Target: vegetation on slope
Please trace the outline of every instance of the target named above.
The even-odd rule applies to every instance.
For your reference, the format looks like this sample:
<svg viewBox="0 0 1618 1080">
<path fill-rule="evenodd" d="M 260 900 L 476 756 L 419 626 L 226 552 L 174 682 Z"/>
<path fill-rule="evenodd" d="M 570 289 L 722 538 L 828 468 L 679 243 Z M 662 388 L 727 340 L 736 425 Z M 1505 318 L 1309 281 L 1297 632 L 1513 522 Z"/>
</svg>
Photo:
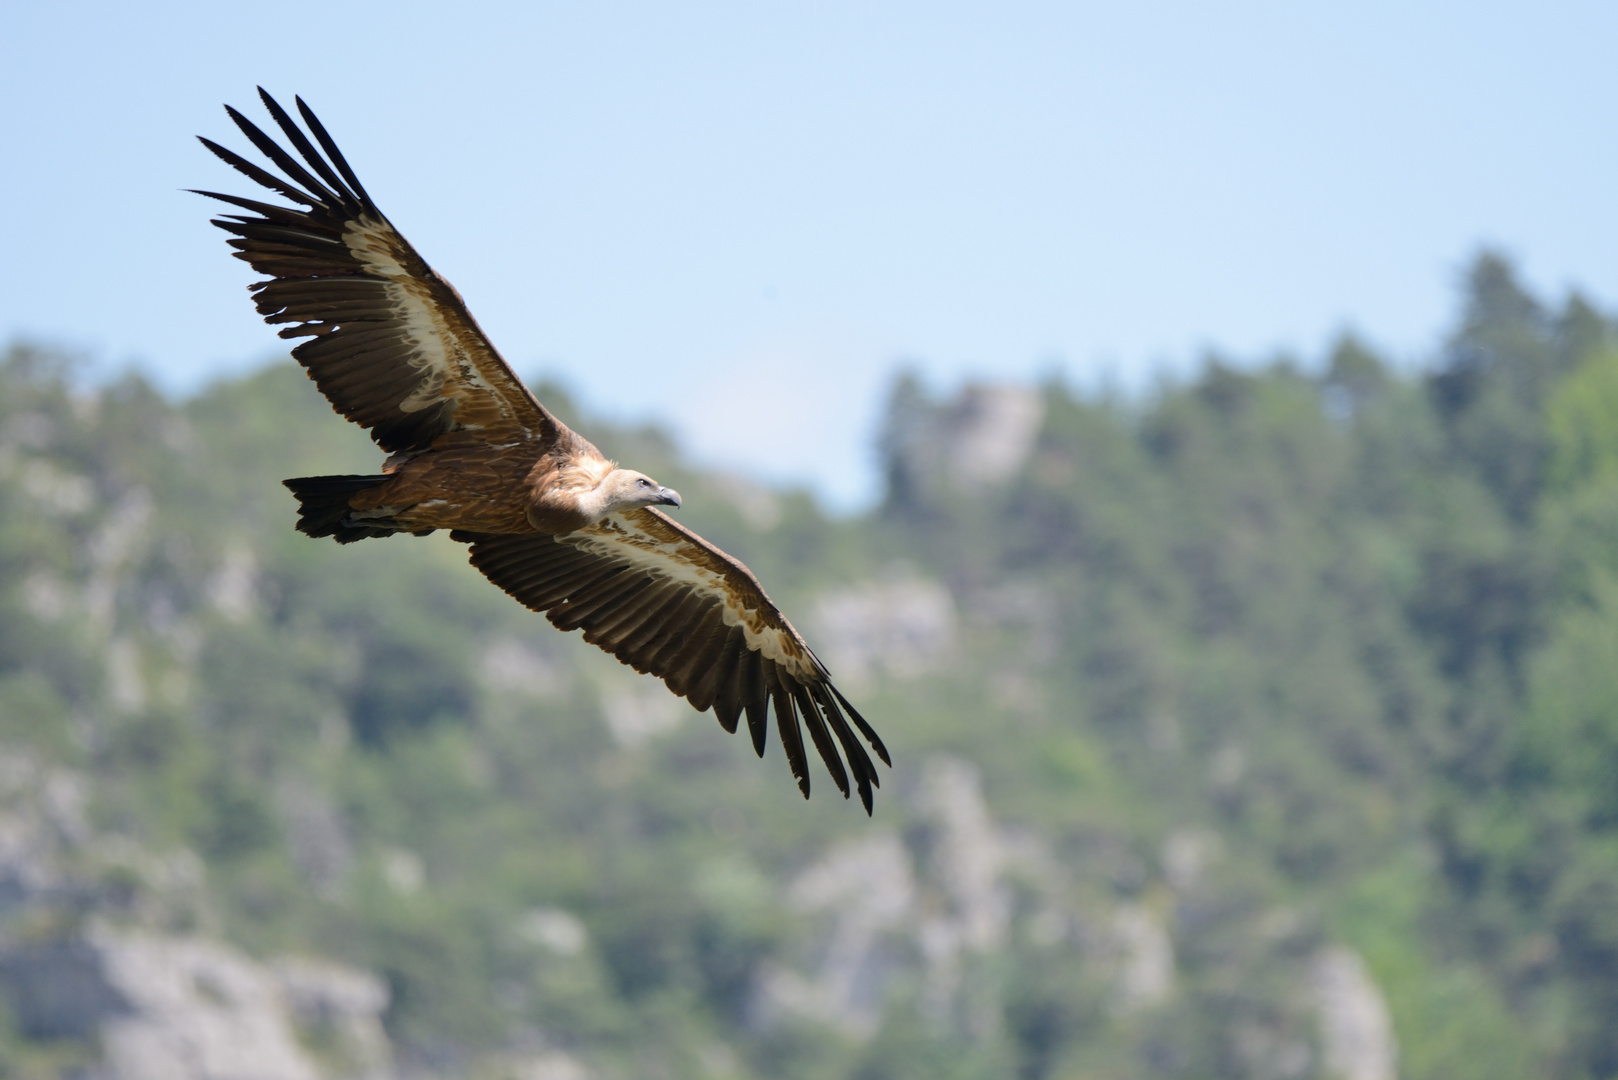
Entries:
<svg viewBox="0 0 1618 1080">
<path fill-rule="evenodd" d="M 820 778 L 805 806 L 774 747 L 760 764 L 746 745 L 486 585 L 447 537 L 396 538 L 345 549 L 297 536 L 281 477 L 368 470 L 376 454 L 287 363 L 173 405 L 135 378 L 92 391 L 52 354 L 18 346 L 0 368 L 0 745 L 90 777 L 96 827 L 152 851 L 194 850 L 206 865 L 207 903 L 153 914 L 109 881 L 37 934 L 67 934 L 90 916 L 224 936 L 257 953 L 317 952 L 380 972 L 390 985 L 389 1035 L 416 1066 L 462 1076 L 526 1045 L 561 1046 L 606 1076 L 1320 1076 L 1328 1066 L 1305 987 L 1309 962 L 1331 943 L 1357 949 L 1389 1002 L 1404 1077 L 1618 1076 L 1618 347 L 1612 324 L 1577 297 L 1549 311 L 1487 255 L 1473 266 L 1456 331 L 1428 372 L 1411 376 L 1347 338 L 1320 365 L 1208 363 L 1197 378 L 1136 403 L 1044 386 L 1025 449 L 1000 473 L 975 464 L 971 410 L 900 379 L 882 441 L 890 485 L 884 505 L 858 520 L 827 519 L 809 499 L 691 470 L 657 431 L 605 431 L 602 448 L 682 490 L 682 520 L 749 563 L 815 641 L 837 633 L 836 602 L 931 597 L 935 637 L 865 671 L 858 698 L 896 755 L 870 823 Z M 827 943 L 851 925 L 811 899 L 805 872 L 887 836 L 906 867 L 903 917 L 879 925 L 848 993 L 868 1022 L 782 1003 L 783 972 L 824 971 Z M 1172 948 L 1172 984 L 1129 996 L 1113 927 L 1160 926 Z M 995 870 L 979 921 L 954 851 L 980 797 Z M 25 1025 L 4 1060 L 21 1071 L 61 1051 Z M 908 922 L 955 929 L 946 952 Z"/>
</svg>

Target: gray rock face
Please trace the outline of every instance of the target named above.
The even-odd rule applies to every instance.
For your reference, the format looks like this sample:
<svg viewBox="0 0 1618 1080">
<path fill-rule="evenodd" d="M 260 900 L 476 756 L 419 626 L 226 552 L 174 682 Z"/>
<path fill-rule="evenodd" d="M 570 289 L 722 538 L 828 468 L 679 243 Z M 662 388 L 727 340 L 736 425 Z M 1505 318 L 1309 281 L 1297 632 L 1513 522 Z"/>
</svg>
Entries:
<svg viewBox="0 0 1618 1080">
<path fill-rule="evenodd" d="M 938 582 L 899 572 L 884 580 L 823 594 L 808 616 L 817 641 L 822 642 L 827 662 L 842 684 L 852 689 L 867 687 L 881 676 L 912 680 L 944 666 L 954 649 L 958 626 L 956 607 L 948 590 Z"/>
<path fill-rule="evenodd" d="M 1039 391 L 1023 386 L 975 383 L 963 387 L 953 400 L 939 405 L 924 405 L 893 416 L 893 463 L 906 484 L 916 485 L 925 490 L 945 490 L 968 494 L 1006 483 L 1018 473 L 1030 455 L 1044 420 L 1045 401 Z"/>
<path fill-rule="evenodd" d="M 970 491 L 981 485 L 1002 483 L 1015 475 L 1027 459 L 1044 418 L 1044 398 L 1038 391 L 1022 386 L 973 384 L 963 389 L 947 416 L 946 422 L 951 436 L 948 445 L 949 476 L 957 490 Z"/>
<path fill-rule="evenodd" d="M 939 755 L 926 761 L 906 800 L 924 826 L 924 840 L 880 832 L 834 846 L 787 884 L 782 898 L 810 930 L 795 957 L 764 970 L 758 988 L 762 1022 L 789 1015 L 826 1024 L 856 1039 L 871 1035 L 894 991 L 910 985 L 919 1014 L 939 1026 L 991 1028 L 995 1023 L 972 993 L 976 963 L 995 956 L 1020 939 L 1076 967 L 1096 972 L 1110 1014 L 1123 1018 L 1167 1007 L 1185 990 L 1176 954 L 1187 928 L 1175 912 L 1206 886 L 1222 855 L 1219 835 L 1202 827 L 1181 827 L 1164 838 L 1161 887 L 1132 900 L 1109 899 L 1110 888 L 1086 887 L 1084 866 L 1064 866 L 1040 839 L 995 821 L 975 765 Z M 1386 1001 L 1357 953 L 1329 944 L 1287 971 L 1297 987 L 1303 1030 L 1236 1021 L 1227 1033 L 1230 1047 L 1255 1076 L 1302 1077 L 1315 1068 L 1333 1080 L 1396 1080 L 1396 1048 Z M 1285 912 L 1270 912 L 1260 930 L 1273 936 L 1298 920 Z M 1318 1024 L 1318 1045 L 1309 1040 L 1308 1022 Z"/>
<path fill-rule="evenodd" d="M 1396 1080 L 1396 1048 L 1391 1019 L 1385 1000 L 1359 955 L 1350 949 L 1335 946 L 1321 950 L 1310 963 L 1309 980 L 1319 1019 L 1325 1074 L 1335 1080 Z"/>
<path fill-rule="evenodd" d="M 907 964 L 921 987 L 915 1005 L 933 1023 L 992 1026 L 993 1021 L 972 1014 L 967 992 L 971 964 L 1005 948 L 1014 932 L 1013 878 L 1043 898 L 1038 912 L 1025 919 L 1022 931 L 1069 955 L 1074 964 L 1092 963 L 1108 972 L 1119 1013 L 1155 1007 L 1172 993 L 1175 977 L 1173 944 L 1160 919 L 1139 904 L 1081 912 L 1049 853 L 1036 839 L 999 825 L 990 814 L 975 765 L 941 755 L 926 762 L 920 784 L 909 798 L 930 835 L 924 852 L 913 851 L 895 835 L 879 833 L 834 847 L 787 886 L 785 898 L 790 908 L 818 931 L 795 965 L 768 968 L 759 989 L 766 1015 L 794 1014 L 831 1025 L 856 1038 L 869 1035 L 880 1020 L 884 1002 Z"/>
<path fill-rule="evenodd" d="M 296 1043 L 283 994 L 273 974 L 227 946 L 195 940 L 99 934 L 92 941 L 108 991 L 120 998 L 124 1007 L 102 1018 L 102 1040 L 106 1051 L 108 1080 L 317 1080 L 320 1075 Z"/>
<path fill-rule="evenodd" d="M 1120 1014 L 1126 1014 L 1159 1004 L 1168 998 L 1174 988 L 1175 964 L 1172 940 L 1159 918 L 1143 905 L 1129 904 L 1120 907 L 1114 915 L 1111 929 L 1117 956 L 1117 998 L 1115 1007 Z"/>
<path fill-rule="evenodd" d="M 322 961 L 290 960 L 264 965 L 220 941 L 102 930 L 69 940 L 9 949 L 0 960 L 0 975 L 25 1033 L 38 1038 L 99 1038 L 105 1054 L 98 1080 L 376 1080 L 391 1075 L 391 1052 L 378 1018 L 388 1002 L 385 988 L 373 975 Z M 300 1038 L 325 1050 L 319 1062 L 306 1050 Z"/>
<path fill-rule="evenodd" d="M 99 1043 L 103 1055 L 93 1080 L 380 1080 L 393 1074 L 391 1050 L 379 1019 L 389 1000 L 384 984 L 369 973 L 324 961 L 289 959 L 266 965 L 207 935 L 166 933 L 161 927 L 174 922 L 208 925 L 199 862 L 186 850 L 156 855 L 123 838 L 95 833 L 86 822 L 83 779 L 65 770 L 43 768 L 32 756 L 0 747 L 0 995 L 24 1036 Z"/>
<path fill-rule="evenodd" d="M 338 1059 L 330 1063 L 340 1074 L 353 1080 L 381 1080 L 392 1075 L 392 1051 L 380 1019 L 390 1000 L 386 985 L 373 974 L 323 960 L 292 958 L 278 960 L 272 968 L 295 1031 L 332 1050 Z"/>
</svg>

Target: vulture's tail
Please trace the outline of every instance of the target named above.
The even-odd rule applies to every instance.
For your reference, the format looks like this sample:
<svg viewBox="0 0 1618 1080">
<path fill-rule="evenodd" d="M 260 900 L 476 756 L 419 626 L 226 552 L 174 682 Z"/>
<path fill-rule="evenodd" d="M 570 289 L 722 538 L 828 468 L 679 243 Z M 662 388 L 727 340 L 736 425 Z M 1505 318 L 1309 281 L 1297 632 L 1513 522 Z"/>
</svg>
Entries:
<svg viewBox="0 0 1618 1080">
<path fill-rule="evenodd" d="M 362 517 L 357 517 L 349 502 L 355 495 L 389 479 L 386 475 L 345 475 L 296 478 L 283 481 L 299 501 L 301 510 L 296 529 L 312 537 L 332 536 L 338 543 L 349 543 L 370 537 L 392 535 L 401 528 L 391 524 L 389 512 L 364 511 Z"/>
</svg>

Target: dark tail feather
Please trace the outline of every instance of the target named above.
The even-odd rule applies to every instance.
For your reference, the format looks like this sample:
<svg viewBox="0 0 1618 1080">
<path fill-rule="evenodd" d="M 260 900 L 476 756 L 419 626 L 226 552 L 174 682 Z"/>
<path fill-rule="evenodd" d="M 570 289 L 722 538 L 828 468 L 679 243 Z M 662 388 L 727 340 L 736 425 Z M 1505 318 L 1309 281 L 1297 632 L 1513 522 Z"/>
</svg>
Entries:
<svg viewBox="0 0 1618 1080">
<path fill-rule="evenodd" d="M 380 518 L 369 521 L 354 521 L 350 501 L 356 494 L 390 479 L 383 475 L 364 476 L 348 475 L 286 479 L 283 483 L 300 501 L 300 516 L 296 529 L 312 537 L 332 536 L 338 543 L 349 543 L 369 537 L 391 535 L 399 530 L 386 524 L 387 519 Z"/>
</svg>

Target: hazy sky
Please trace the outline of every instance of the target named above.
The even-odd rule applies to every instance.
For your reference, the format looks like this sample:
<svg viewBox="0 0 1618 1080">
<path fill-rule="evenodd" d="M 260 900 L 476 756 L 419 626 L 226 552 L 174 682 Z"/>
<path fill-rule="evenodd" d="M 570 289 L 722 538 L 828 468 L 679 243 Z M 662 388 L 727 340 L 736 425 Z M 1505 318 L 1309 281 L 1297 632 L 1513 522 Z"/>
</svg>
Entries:
<svg viewBox="0 0 1618 1080">
<path fill-rule="evenodd" d="M 386 213 L 463 294 L 497 346 L 522 374 L 561 380 L 597 413 L 663 422 L 701 459 L 767 477 L 806 480 L 837 506 L 860 506 L 877 490 L 870 442 L 885 387 L 901 361 L 948 389 L 965 378 L 1028 379 L 1059 369 L 1080 384 L 1186 368 L 1207 348 L 1254 359 L 1285 348 L 1311 358 L 1347 326 L 1408 361 L 1429 355 L 1451 316 L 1457 272 L 1483 243 L 1513 254 L 1534 286 L 1556 296 L 1575 284 L 1605 306 L 1618 296 L 1618 5 L 1513 3 L 761 4 L 308 4 L 0 4 L 0 342 L 20 336 L 78 347 L 108 371 L 134 364 L 177 392 L 281 354 L 243 292 L 251 272 L 230 258 L 193 186 L 252 192 L 190 137 L 199 133 L 250 151 L 219 108 L 225 100 L 262 119 L 253 85 L 310 101 Z"/>
</svg>

